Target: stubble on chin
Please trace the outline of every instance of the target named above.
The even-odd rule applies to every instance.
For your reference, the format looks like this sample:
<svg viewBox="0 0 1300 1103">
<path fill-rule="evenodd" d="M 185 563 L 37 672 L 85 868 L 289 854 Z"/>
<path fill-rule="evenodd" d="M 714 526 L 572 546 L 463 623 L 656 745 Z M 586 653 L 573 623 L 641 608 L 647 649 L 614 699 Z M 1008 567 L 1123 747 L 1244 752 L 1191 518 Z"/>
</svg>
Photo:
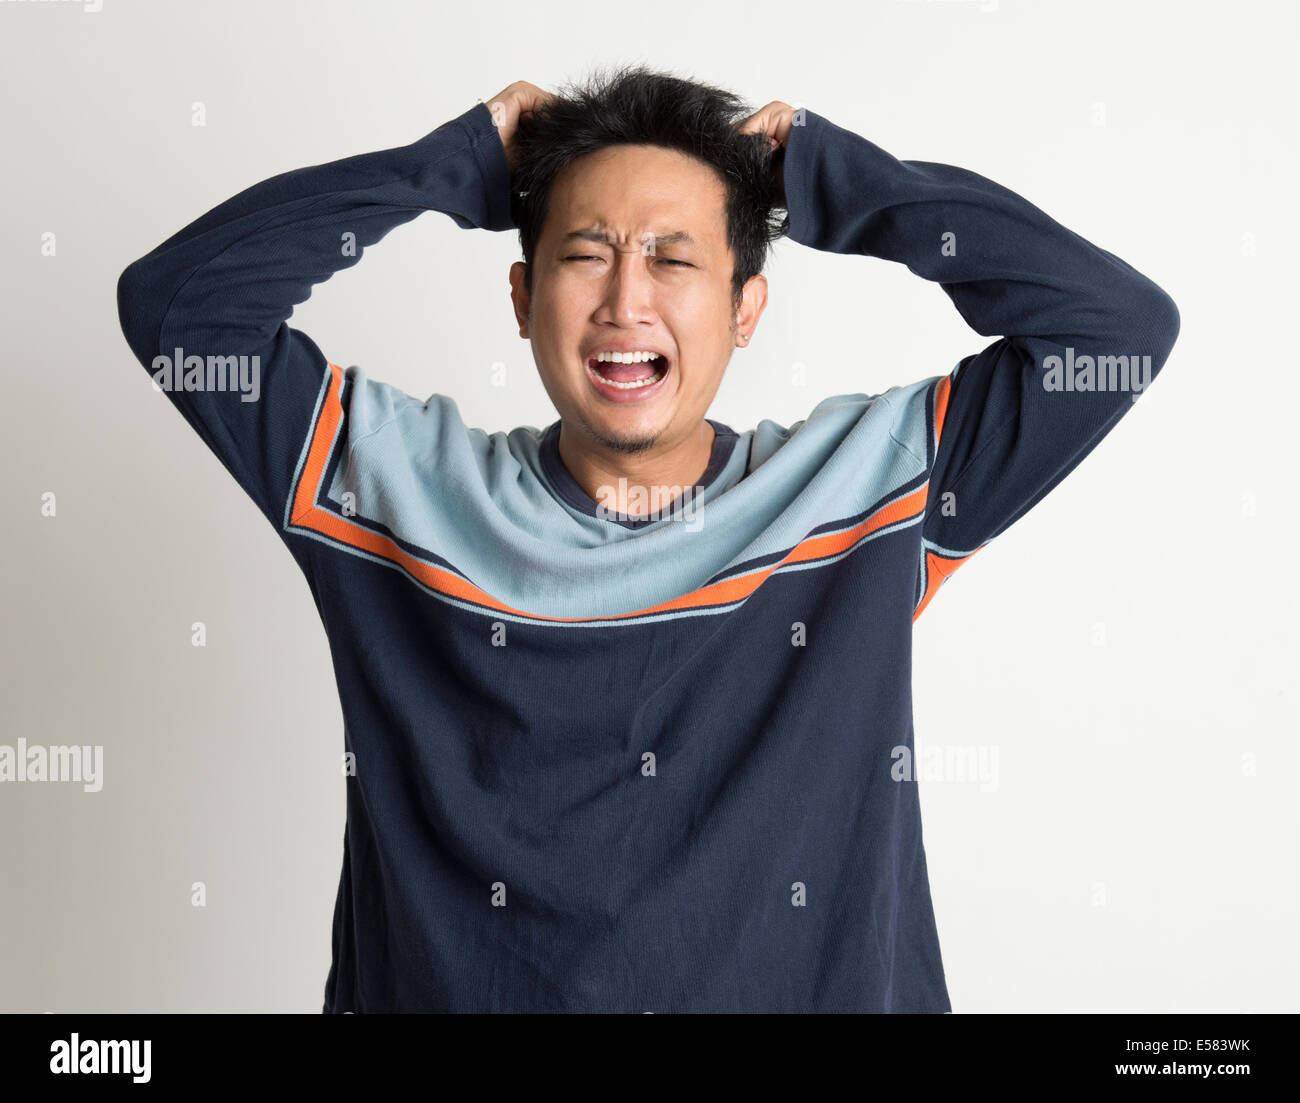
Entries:
<svg viewBox="0 0 1300 1103">
<path fill-rule="evenodd" d="M 660 439 L 663 433 L 657 432 L 647 436 L 635 436 L 631 435 L 611 436 L 597 429 L 584 419 L 582 419 L 584 430 L 593 441 L 611 451 L 624 455 L 638 455 L 653 449 Z"/>
</svg>

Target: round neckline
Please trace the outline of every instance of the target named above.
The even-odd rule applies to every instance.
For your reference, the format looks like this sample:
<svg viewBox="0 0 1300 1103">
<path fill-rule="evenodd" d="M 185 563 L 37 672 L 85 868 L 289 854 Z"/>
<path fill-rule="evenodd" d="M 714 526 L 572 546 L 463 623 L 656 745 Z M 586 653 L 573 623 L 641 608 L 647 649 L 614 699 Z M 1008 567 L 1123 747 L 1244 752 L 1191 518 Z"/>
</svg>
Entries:
<svg viewBox="0 0 1300 1103">
<path fill-rule="evenodd" d="M 561 422 L 557 420 L 545 429 L 539 445 L 539 456 L 542 467 L 554 490 L 564 502 L 581 512 L 597 519 L 616 523 L 630 529 L 638 529 L 673 516 L 675 502 L 656 515 L 628 516 L 602 509 L 577 482 L 562 461 L 558 449 L 558 439 Z M 738 438 L 736 432 L 725 424 L 706 418 L 715 434 L 709 462 L 704 472 L 694 485 L 694 494 L 698 496 L 716 480 L 730 458 Z"/>
</svg>

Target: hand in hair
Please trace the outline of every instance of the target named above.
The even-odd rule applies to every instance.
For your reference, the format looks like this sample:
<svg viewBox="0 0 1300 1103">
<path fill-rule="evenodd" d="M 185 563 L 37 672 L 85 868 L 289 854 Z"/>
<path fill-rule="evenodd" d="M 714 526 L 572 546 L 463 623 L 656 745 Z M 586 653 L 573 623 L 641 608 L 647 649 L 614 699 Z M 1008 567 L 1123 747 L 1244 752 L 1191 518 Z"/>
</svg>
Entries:
<svg viewBox="0 0 1300 1103">
<path fill-rule="evenodd" d="M 779 193 L 784 204 L 785 200 L 783 176 L 784 154 L 797 109 L 782 101 L 772 101 L 738 125 L 737 130 L 741 133 L 763 134 L 767 139 L 768 145 L 773 153 L 773 169 Z"/>
<path fill-rule="evenodd" d="M 512 143 L 520 118 L 531 113 L 538 106 L 553 98 L 553 94 L 525 81 L 516 81 L 486 102 L 504 146 L 508 163 L 513 174 L 517 166 Z"/>
</svg>

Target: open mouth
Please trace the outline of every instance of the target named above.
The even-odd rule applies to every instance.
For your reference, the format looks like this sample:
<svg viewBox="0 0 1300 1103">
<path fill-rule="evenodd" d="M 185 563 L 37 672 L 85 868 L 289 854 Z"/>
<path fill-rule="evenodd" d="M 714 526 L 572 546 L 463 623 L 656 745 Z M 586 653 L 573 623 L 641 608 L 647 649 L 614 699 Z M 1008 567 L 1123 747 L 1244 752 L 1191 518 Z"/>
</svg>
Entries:
<svg viewBox="0 0 1300 1103">
<path fill-rule="evenodd" d="M 609 397 L 627 399 L 644 396 L 658 388 L 670 370 L 671 365 L 667 357 L 658 355 L 652 358 L 630 362 L 622 362 L 594 357 L 588 358 L 586 365 L 588 375 L 600 391 Z"/>
</svg>

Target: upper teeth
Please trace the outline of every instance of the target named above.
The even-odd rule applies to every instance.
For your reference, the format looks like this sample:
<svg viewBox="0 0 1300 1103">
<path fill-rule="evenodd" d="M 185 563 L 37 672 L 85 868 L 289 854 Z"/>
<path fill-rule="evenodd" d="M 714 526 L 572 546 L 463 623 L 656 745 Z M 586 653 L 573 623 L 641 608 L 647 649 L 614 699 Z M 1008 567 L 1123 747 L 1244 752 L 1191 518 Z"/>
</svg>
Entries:
<svg viewBox="0 0 1300 1103">
<path fill-rule="evenodd" d="M 637 352 L 599 352 L 595 358 L 597 362 L 629 363 L 640 363 L 659 358 L 660 354 L 650 351 L 639 351 Z"/>
</svg>

